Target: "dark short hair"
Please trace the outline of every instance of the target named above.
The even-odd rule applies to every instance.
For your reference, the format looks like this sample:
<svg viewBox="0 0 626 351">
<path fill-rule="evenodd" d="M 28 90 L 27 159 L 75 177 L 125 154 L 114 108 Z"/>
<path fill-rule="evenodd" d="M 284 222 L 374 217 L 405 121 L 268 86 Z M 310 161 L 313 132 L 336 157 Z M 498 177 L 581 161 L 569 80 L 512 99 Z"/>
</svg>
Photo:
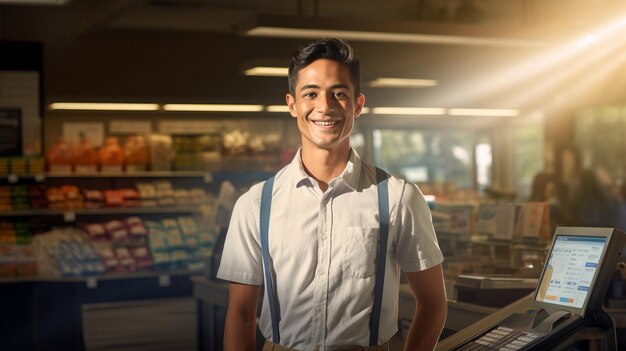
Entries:
<svg viewBox="0 0 626 351">
<path fill-rule="evenodd" d="M 298 72 L 316 60 L 321 59 L 329 59 L 340 63 L 346 65 L 349 70 L 351 82 L 355 90 L 355 98 L 359 96 L 360 92 L 360 64 L 358 59 L 354 56 L 352 47 L 346 42 L 340 39 L 334 38 L 326 38 L 311 43 L 301 47 L 292 55 L 291 63 L 288 71 L 289 91 L 295 97 L 295 89 L 297 82 Z"/>
</svg>

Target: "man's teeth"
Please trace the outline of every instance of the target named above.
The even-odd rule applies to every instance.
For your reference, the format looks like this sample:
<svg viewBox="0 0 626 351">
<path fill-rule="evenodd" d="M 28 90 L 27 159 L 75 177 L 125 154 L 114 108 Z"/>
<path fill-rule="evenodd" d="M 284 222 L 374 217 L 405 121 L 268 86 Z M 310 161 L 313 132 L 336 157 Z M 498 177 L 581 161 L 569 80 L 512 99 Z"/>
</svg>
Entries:
<svg viewBox="0 0 626 351">
<path fill-rule="evenodd" d="M 335 125 L 339 123 L 338 121 L 314 121 L 315 124 L 325 126 L 330 126 Z"/>
</svg>

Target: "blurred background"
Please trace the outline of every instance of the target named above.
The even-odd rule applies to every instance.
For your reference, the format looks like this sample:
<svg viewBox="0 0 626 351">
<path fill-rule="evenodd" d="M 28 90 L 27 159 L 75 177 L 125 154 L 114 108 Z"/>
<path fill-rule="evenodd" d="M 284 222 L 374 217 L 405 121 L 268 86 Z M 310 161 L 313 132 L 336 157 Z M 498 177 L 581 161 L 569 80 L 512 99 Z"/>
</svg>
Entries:
<svg viewBox="0 0 626 351">
<path fill-rule="evenodd" d="M 75 349 L 188 348 L 219 349 L 220 318 L 223 313 L 223 285 L 199 294 L 199 287 L 211 286 L 215 263 L 219 261 L 220 234 L 225 231 L 233 200 L 253 183 L 264 180 L 291 160 L 300 143 L 297 127 L 285 107 L 289 58 L 298 47 L 320 37 L 341 37 L 352 45 L 361 62 L 361 88 L 366 96 L 366 109 L 350 140 L 361 157 L 419 186 L 431 205 L 440 244 L 445 255 L 450 298 L 455 298 L 455 278 L 460 274 L 501 274 L 533 279 L 540 273 L 553 228 L 558 225 L 626 227 L 626 163 L 622 158 L 626 150 L 626 4 L 620 0 L 391 0 L 385 1 L 347 0 L 0 0 L 0 287 L 10 297 L 1 303 L 0 340 L 9 349 Z M 128 329 L 116 321 L 137 317 Z M 449 335 L 464 325 L 446 325 Z"/>
</svg>

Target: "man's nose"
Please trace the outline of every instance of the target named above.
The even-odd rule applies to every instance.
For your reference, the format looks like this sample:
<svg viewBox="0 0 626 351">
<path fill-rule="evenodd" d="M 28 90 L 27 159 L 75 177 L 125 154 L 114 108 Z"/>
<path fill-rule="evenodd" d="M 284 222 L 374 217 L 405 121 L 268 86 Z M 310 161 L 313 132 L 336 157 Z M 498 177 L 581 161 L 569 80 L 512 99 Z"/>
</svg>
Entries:
<svg viewBox="0 0 626 351">
<path fill-rule="evenodd" d="M 317 100 L 316 108 L 319 113 L 326 114 L 330 111 L 334 109 L 335 101 L 334 96 L 331 94 L 321 94 Z"/>
</svg>

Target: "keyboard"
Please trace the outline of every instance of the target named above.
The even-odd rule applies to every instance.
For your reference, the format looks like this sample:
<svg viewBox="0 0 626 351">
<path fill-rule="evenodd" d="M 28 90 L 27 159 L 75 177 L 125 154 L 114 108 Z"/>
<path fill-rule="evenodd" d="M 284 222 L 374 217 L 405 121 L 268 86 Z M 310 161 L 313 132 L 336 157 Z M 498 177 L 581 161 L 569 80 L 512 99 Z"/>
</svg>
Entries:
<svg viewBox="0 0 626 351">
<path fill-rule="evenodd" d="M 502 326 L 496 326 L 487 332 L 460 347 L 455 351 L 471 351 L 486 350 L 509 351 L 515 351 L 522 350 L 528 345 L 542 336 L 541 334 L 518 330 Z"/>
</svg>

